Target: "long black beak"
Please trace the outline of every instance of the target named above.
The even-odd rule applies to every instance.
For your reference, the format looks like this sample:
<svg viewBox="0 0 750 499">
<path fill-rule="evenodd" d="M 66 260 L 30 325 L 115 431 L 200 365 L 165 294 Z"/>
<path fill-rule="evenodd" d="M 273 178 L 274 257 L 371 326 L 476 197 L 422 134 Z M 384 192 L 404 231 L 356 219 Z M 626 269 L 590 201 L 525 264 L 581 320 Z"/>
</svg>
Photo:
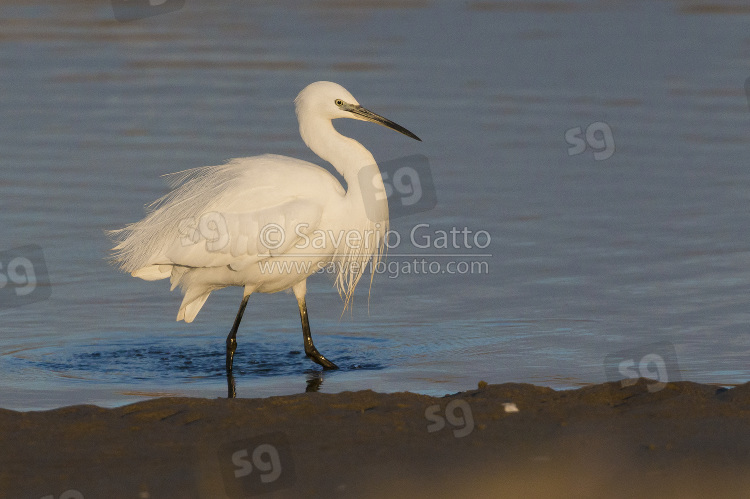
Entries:
<svg viewBox="0 0 750 499">
<path fill-rule="evenodd" d="M 352 113 L 360 119 L 376 123 L 401 133 L 416 140 L 421 141 L 421 139 L 405 128 L 359 105 L 355 105 L 344 103 L 340 107 L 341 109 Z"/>
</svg>

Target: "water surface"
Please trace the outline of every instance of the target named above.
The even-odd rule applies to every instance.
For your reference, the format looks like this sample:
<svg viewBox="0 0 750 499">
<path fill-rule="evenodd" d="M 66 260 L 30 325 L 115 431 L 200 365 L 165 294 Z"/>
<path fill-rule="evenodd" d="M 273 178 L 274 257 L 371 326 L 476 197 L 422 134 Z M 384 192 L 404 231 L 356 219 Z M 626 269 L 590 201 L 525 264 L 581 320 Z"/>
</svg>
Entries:
<svg viewBox="0 0 750 499">
<path fill-rule="evenodd" d="M 144 206 L 167 191 L 162 174 L 268 152 L 320 162 L 299 139 L 291 100 L 309 82 L 328 79 L 343 84 L 366 106 L 415 131 L 423 143 L 362 123 L 337 123 L 339 130 L 362 141 L 380 162 L 418 153 L 427 157 L 435 186 L 436 208 L 391 221 L 402 240 L 388 261 L 425 260 L 437 272 L 377 275 L 368 302 L 368 286 L 358 288 L 353 311 L 341 315 L 342 303 L 325 274 L 309 281 L 308 303 L 316 347 L 343 369 L 324 374 L 304 356 L 295 299 L 286 293 L 252 296 L 240 334 L 236 378 L 239 396 L 270 396 L 304 391 L 312 379 L 325 392 L 365 389 L 443 394 L 474 387 L 477 382 L 529 382 L 564 389 L 605 380 L 604 358 L 619 351 L 665 341 L 674 345 L 679 365 L 669 365 L 671 378 L 732 385 L 749 381 L 750 201 L 750 113 L 743 85 L 750 74 L 749 12 L 738 3 L 578 1 L 436 1 L 188 2 L 180 11 L 120 24 L 106 2 L 71 1 L 58 4 L 13 0 L 0 5 L 0 252 L 31 244 L 41 247 L 49 273 L 51 298 L 31 304 L 0 307 L 0 408 L 35 409 L 78 403 L 117 405 L 159 395 L 225 396 L 222 348 L 241 296 L 237 288 L 214 293 L 192 325 L 174 321 L 181 297 L 164 282 L 144 282 L 119 273 L 104 260 L 111 245 L 104 232 L 141 218 Z M 417 224 L 430 224 L 421 235 L 434 238 L 439 230 L 485 231 L 492 237 L 488 247 L 415 247 L 408 236 Z M 611 139 L 614 149 L 591 147 L 574 156 L 566 131 L 594 124 L 595 140 Z M 448 274 L 445 266 L 458 261 L 486 263 L 482 273 Z"/>
</svg>

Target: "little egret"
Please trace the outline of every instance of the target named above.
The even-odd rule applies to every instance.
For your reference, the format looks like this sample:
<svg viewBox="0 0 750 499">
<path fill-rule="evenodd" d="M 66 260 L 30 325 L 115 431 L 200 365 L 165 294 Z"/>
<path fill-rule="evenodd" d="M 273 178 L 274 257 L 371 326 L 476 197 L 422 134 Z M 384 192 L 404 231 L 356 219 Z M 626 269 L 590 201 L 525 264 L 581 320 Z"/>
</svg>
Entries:
<svg viewBox="0 0 750 499">
<path fill-rule="evenodd" d="M 173 191 L 149 205 L 149 213 L 142 220 L 110 233 L 117 244 L 112 257 L 122 270 L 144 280 L 171 279 L 171 290 L 179 286 L 184 296 L 176 319 L 192 322 L 212 291 L 230 286 L 244 286 L 242 301 L 226 342 L 226 371 L 231 376 L 237 332 L 250 295 L 255 292 L 272 293 L 291 288 L 298 302 L 306 355 L 325 369 L 337 369 L 336 365 L 318 352 L 312 341 L 305 298 L 307 277 L 330 264 L 337 266 L 336 286 L 347 308 L 357 284 L 371 259 L 375 267 L 381 258 L 389 221 L 385 187 L 372 154 L 357 141 L 339 134 L 332 125 L 332 119 L 349 118 L 373 122 L 385 126 L 417 140 L 422 140 L 403 127 L 362 107 L 348 91 L 338 84 L 322 81 L 307 85 L 294 100 L 302 140 L 318 156 L 332 165 L 346 181 L 347 189 L 329 172 L 317 165 L 290 157 L 270 155 L 234 159 L 223 165 L 196 168 L 168 175 Z"/>
</svg>

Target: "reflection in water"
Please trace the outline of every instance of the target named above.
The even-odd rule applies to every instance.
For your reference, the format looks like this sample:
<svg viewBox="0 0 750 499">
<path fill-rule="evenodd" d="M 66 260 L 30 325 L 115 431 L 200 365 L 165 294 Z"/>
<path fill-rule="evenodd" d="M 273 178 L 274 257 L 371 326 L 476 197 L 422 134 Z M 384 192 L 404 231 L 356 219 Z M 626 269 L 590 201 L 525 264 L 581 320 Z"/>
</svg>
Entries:
<svg viewBox="0 0 750 499">
<path fill-rule="evenodd" d="M 323 375 L 324 371 L 320 370 L 310 370 L 306 372 L 306 383 L 305 392 L 318 392 L 323 383 Z M 231 372 L 227 370 L 227 381 L 228 393 L 227 398 L 237 398 L 236 384 L 235 379 Z"/>
<path fill-rule="evenodd" d="M 227 374 L 228 394 L 228 398 L 236 398 L 236 385 L 234 377 L 230 371 L 227 371 L 226 376 Z"/>
<path fill-rule="evenodd" d="M 316 370 L 312 370 L 307 373 L 307 383 L 305 391 L 308 392 L 318 392 L 323 382 L 323 371 Z"/>
</svg>

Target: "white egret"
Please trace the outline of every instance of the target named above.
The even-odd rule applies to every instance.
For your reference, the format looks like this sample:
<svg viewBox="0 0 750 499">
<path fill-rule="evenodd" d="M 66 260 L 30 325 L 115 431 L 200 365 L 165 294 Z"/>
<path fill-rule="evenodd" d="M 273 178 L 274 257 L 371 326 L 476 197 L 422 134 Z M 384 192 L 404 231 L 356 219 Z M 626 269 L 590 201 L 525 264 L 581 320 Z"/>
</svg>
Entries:
<svg viewBox="0 0 750 499">
<path fill-rule="evenodd" d="M 250 295 L 255 292 L 272 293 L 291 288 L 298 302 L 306 355 L 325 369 L 337 369 L 336 365 L 319 353 L 312 341 L 305 299 L 307 277 L 331 263 L 337 266 L 336 286 L 347 307 L 368 262 L 379 263 L 388 226 L 388 207 L 383 183 L 374 158 L 359 142 L 338 133 L 332 125 L 332 119 L 349 118 L 373 122 L 390 128 L 417 140 L 422 140 L 401 126 L 362 107 L 346 89 L 332 82 L 315 82 L 304 88 L 294 100 L 300 133 L 305 144 L 322 159 L 332 164 L 346 181 L 347 189 L 332 175 L 320 166 L 290 157 L 270 155 L 234 159 L 223 165 L 196 168 L 169 175 L 173 190 L 150 205 L 150 211 L 144 219 L 110 233 L 117 243 L 112 259 L 124 271 L 145 280 L 171 279 L 171 290 L 179 286 L 184 296 L 176 319 L 192 322 L 212 291 L 230 286 L 244 286 L 243 298 L 226 342 L 226 371 L 231 374 L 238 329 Z"/>
</svg>

